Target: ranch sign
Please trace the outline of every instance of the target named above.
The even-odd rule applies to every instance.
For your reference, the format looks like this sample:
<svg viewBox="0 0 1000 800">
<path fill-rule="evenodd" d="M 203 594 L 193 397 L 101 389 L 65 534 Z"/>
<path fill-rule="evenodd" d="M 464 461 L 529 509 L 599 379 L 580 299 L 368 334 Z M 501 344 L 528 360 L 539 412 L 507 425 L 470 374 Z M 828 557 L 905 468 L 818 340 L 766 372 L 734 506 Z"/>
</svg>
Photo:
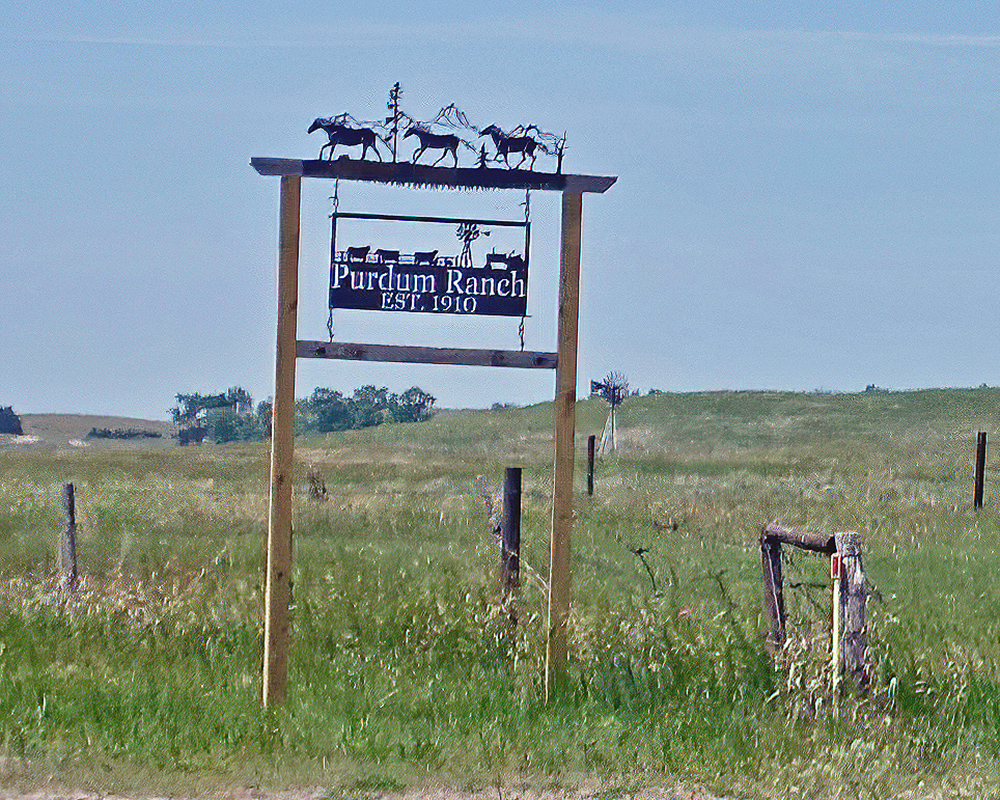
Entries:
<svg viewBox="0 0 1000 800">
<path fill-rule="evenodd" d="M 529 223 L 503 220 L 460 220 L 445 218 L 366 214 L 334 213 L 332 222 L 329 309 L 349 309 L 522 317 L 526 314 L 528 266 L 527 233 Z M 456 234 L 462 250 L 455 254 L 443 253 L 446 242 L 433 249 L 403 249 L 394 241 L 394 249 L 364 245 L 350 245 L 340 249 L 337 244 L 337 222 L 346 219 L 380 220 L 433 223 L 457 223 Z M 494 246 L 510 228 L 524 228 L 524 251 L 511 250 L 477 253 L 472 244 L 482 236 L 493 236 Z"/>
<path fill-rule="evenodd" d="M 563 173 L 566 138 L 525 123 L 504 129 L 493 123 L 480 128 L 452 103 L 424 120 L 408 114 L 402 108 L 399 83 L 390 90 L 385 115 L 362 121 L 348 114 L 314 119 L 307 132 L 325 132 L 327 139 L 314 159 L 255 157 L 250 162 L 259 174 L 280 177 L 275 384 L 272 424 L 261 698 L 265 706 L 285 700 L 291 630 L 292 508 L 296 360 L 302 358 L 462 366 L 555 370 L 552 489 L 545 675 L 546 698 L 565 683 L 570 609 L 570 541 L 573 525 L 577 346 L 583 194 L 607 192 L 616 177 Z M 432 314 L 521 316 L 521 350 L 422 346 L 334 341 L 334 308 Z M 470 219 L 340 211 L 337 188 L 342 179 L 408 188 L 524 191 L 524 220 Z M 527 304 L 530 239 L 530 191 L 559 191 L 562 197 L 558 285 L 556 352 L 524 351 L 523 325 Z M 303 178 L 335 180 L 331 224 L 328 341 L 298 338 L 301 185 Z"/>
</svg>

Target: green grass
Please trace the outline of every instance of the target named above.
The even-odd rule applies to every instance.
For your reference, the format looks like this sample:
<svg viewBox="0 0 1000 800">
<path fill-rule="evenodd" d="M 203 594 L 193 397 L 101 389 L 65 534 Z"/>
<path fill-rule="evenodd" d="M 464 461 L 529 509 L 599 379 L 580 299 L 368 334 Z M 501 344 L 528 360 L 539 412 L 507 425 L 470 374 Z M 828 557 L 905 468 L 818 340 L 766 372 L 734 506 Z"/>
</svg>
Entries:
<svg viewBox="0 0 1000 800">
<path fill-rule="evenodd" d="M 0 781 L 29 784 L 52 775 L 93 786 L 187 791 L 232 780 L 252 785 L 306 782 L 357 795 L 435 781 L 477 787 L 605 779 L 611 787 L 688 780 L 752 797 L 892 796 L 919 786 L 991 797 L 1000 779 L 1000 651 L 996 492 L 988 469 L 986 509 L 971 512 L 971 462 L 976 428 L 996 432 L 1000 390 L 980 389 L 849 395 L 764 392 L 720 392 L 632 398 L 620 412 L 621 451 L 599 465 L 596 496 L 577 495 L 570 682 L 556 702 L 543 703 L 545 594 L 551 473 L 551 406 L 442 414 L 430 420 L 298 440 L 295 509 L 294 631 L 289 703 L 266 713 L 259 705 L 262 540 L 266 524 L 268 452 L 261 445 L 60 453 L 0 452 Z M 879 594 L 869 605 L 874 681 L 869 693 L 848 692 L 835 714 L 829 697 L 827 564 L 818 557 L 792 552 L 784 564 L 791 637 L 776 670 L 762 647 L 758 531 L 771 520 L 822 530 L 859 530 L 864 536 L 867 571 Z M 498 558 L 474 482 L 480 474 L 497 485 L 509 464 L 524 467 L 523 558 L 529 570 L 513 629 L 496 586 Z M 83 589 L 73 601 L 60 597 L 55 576 L 60 486 L 76 483 Z M 592 399 L 578 405 L 578 448 L 603 426 L 605 408 Z M 329 501 L 309 502 L 305 474 L 312 467 L 326 479 Z"/>
</svg>

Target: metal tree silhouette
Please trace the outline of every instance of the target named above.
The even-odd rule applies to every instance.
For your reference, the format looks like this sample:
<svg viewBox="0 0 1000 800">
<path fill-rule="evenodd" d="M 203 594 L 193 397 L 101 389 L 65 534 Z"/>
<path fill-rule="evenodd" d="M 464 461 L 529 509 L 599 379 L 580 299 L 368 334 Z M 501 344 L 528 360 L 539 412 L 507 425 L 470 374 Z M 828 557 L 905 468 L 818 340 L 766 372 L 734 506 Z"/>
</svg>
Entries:
<svg viewBox="0 0 1000 800">
<path fill-rule="evenodd" d="M 402 90 L 399 82 L 397 81 L 389 92 L 389 99 L 387 103 L 387 109 L 392 113 L 384 121 L 384 126 L 388 129 L 388 134 L 391 138 L 391 143 L 392 161 L 395 163 L 397 159 L 398 135 L 402 113 L 400 109 L 399 101 L 402 94 Z"/>
</svg>

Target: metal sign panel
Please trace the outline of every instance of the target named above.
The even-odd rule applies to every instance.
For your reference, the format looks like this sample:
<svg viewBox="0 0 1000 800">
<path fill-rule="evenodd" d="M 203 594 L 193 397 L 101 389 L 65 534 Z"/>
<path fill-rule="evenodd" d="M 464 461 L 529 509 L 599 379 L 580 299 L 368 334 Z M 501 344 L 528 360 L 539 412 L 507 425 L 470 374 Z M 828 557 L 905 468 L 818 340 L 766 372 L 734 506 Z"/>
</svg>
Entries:
<svg viewBox="0 0 1000 800">
<path fill-rule="evenodd" d="M 329 305 L 330 309 L 347 309 L 525 317 L 527 300 L 529 223 L 504 220 L 477 220 L 391 215 L 336 213 L 332 217 Z M 396 241 L 391 249 L 361 243 L 341 247 L 337 242 L 337 219 L 344 219 L 447 224 L 457 226 L 451 240 L 430 237 L 428 247 L 438 244 L 436 249 L 401 248 Z M 496 238 L 491 252 L 484 252 L 481 244 L 474 249 L 473 243 L 484 237 L 499 233 L 505 228 L 522 228 L 524 232 L 523 251 L 509 250 L 510 234 L 505 252 L 496 252 Z M 457 239 L 460 253 L 446 254 L 441 250 Z"/>
</svg>

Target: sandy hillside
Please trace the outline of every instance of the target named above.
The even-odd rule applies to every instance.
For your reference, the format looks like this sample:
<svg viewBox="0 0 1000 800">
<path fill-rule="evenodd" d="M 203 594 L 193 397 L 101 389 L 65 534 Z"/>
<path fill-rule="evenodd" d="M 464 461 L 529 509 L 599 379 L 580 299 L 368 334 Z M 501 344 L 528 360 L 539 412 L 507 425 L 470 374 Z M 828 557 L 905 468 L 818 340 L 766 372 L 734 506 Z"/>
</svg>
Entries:
<svg viewBox="0 0 1000 800">
<path fill-rule="evenodd" d="M 176 427 L 166 420 L 150 420 L 122 417 L 91 415 L 57 414 L 20 414 L 24 435 L 19 437 L 0 434 L 0 449 L 79 449 L 140 448 L 171 446 L 177 443 L 172 437 Z M 147 431 L 161 433 L 161 438 L 140 437 L 135 439 L 121 440 L 88 438 L 88 434 L 93 428 Z"/>
</svg>

